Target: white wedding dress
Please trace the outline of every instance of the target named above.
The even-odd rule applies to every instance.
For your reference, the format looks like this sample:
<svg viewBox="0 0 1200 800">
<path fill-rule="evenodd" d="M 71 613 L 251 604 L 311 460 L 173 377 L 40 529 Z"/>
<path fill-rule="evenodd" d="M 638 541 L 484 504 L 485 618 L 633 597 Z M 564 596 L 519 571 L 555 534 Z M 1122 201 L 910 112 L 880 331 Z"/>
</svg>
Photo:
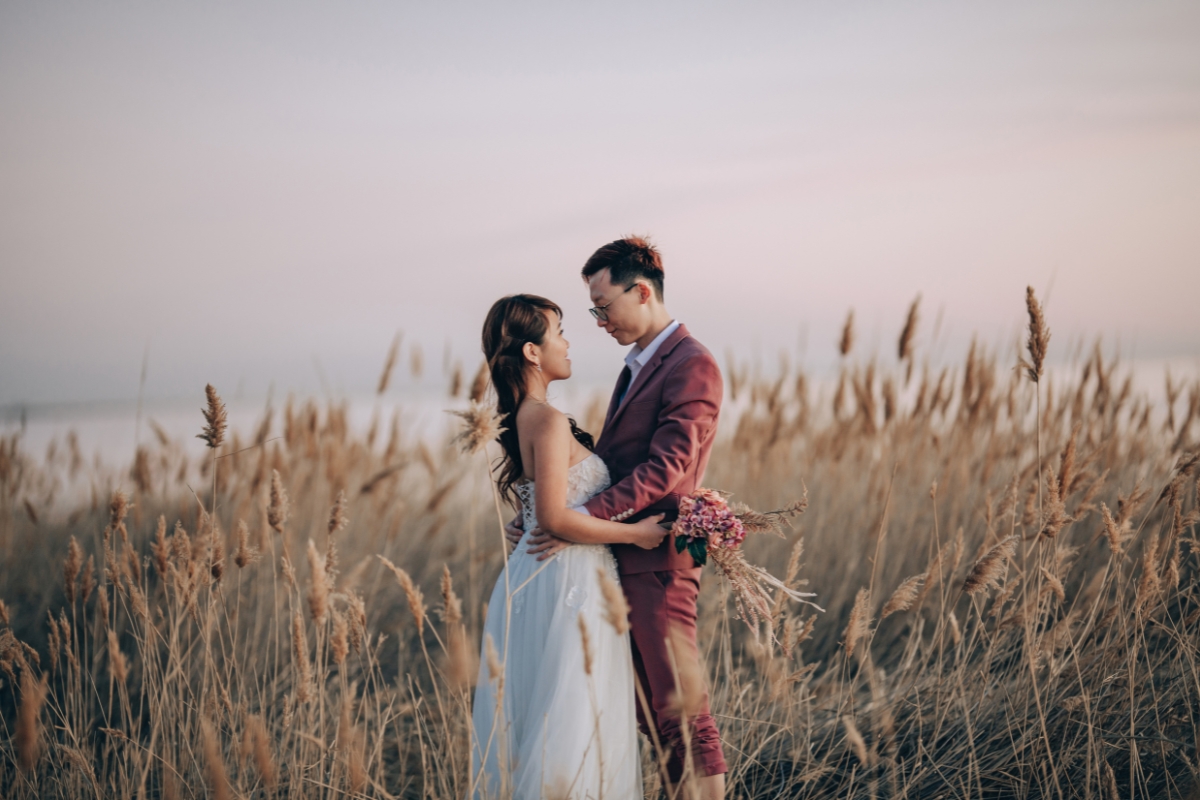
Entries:
<svg viewBox="0 0 1200 800">
<path fill-rule="evenodd" d="M 618 636 L 604 616 L 605 605 L 597 570 L 602 569 L 615 581 L 619 581 L 615 559 L 606 545 L 572 545 L 543 563 L 528 553 L 527 535 L 536 525 L 534 483 L 524 482 L 516 487 L 524 508 L 525 536 L 510 556 L 488 602 L 483 641 L 490 635 L 504 668 L 502 680 L 491 680 L 486 651 L 482 654 L 473 710 L 472 755 L 472 799 L 555 800 L 625 800 L 643 797 L 636 727 L 634 680 L 628 633 Z M 581 504 L 609 485 L 609 473 L 603 460 L 593 454 L 568 469 L 567 507 Z M 592 668 L 590 677 L 587 672 L 579 620 L 581 616 L 587 629 Z"/>
</svg>

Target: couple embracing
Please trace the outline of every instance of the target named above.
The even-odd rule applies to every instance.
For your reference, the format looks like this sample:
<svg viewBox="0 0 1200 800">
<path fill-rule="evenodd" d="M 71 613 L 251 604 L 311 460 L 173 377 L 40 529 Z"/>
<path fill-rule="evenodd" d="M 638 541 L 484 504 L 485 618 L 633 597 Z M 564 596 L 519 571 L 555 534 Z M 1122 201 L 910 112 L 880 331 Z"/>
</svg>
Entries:
<svg viewBox="0 0 1200 800">
<path fill-rule="evenodd" d="M 600 247 L 582 268 L 595 320 L 628 352 L 598 442 L 546 402 L 549 385 L 572 374 L 559 306 L 541 297 L 515 294 L 495 302 L 484 323 L 483 346 L 504 424 L 499 486 L 520 510 L 505 532 L 514 547 L 488 603 L 480 671 L 473 709 L 472 798 L 611 800 L 643 797 L 636 728 L 640 727 L 667 755 L 666 776 L 671 796 L 690 762 L 701 798 L 722 798 L 726 767 L 719 735 L 704 695 L 682 722 L 676 695 L 678 661 L 697 661 L 696 618 L 701 569 L 686 550 L 678 553 L 667 526 L 677 517 L 679 499 L 700 487 L 715 434 L 724 387 L 714 356 L 668 313 L 663 301 L 664 272 L 658 251 L 642 238 L 630 237 Z M 608 613 L 617 582 L 628 604 L 628 626 Z"/>
</svg>

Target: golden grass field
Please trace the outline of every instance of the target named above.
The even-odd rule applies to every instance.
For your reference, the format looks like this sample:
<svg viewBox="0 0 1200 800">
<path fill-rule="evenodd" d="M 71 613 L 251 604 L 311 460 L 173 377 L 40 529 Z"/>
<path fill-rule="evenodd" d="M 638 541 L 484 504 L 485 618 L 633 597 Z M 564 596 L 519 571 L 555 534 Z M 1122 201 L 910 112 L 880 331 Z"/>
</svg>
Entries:
<svg viewBox="0 0 1200 800">
<path fill-rule="evenodd" d="M 1098 345 L 1070 368 L 1042 373 L 977 344 L 957 367 L 924 364 L 913 351 L 914 313 L 895 353 L 878 360 L 857 356 L 848 323 L 839 378 L 820 392 L 794 367 L 767 381 L 734 362 L 725 366 L 730 398 L 705 482 L 762 511 L 779 508 L 807 493 L 808 507 L 786 538 L 751 537 L 747 556 L 816 597 L 825 614 L 780 601 L 773 624 L 779 647 L 758 646 L 716 576 L 708 573 L 700 607 L 703 663 L 730 764 L 730 798 L 1184 798 L 1197 796 L 1197 726 L 1200 721 L 1200 594 L 1197 590 L 1200 380 L 1170 382 L 1166 403 L 1151 404 Z M 500 529 L 484 454 L 465 455 L 449 439 L 432 446 L 394 420 L 378 419 L 364 435 L 349 430 L 345 404 L 292 400 L 253 429 L 224 435 L 201 461 L 164 433 L 129 466 L 86 466 L 70 437 L 42 459 L 26 451 L 17 435 L 0 444 L 0 797 L 342 797 L 463 798 L 469 787 L 468 731 L 484 601 L 503 563 Z M 647 797 L 659 797 L 654 749 L 643 747 Z M 455 375 L 446 406 L 484 391 Z M 1039 371 L 1047 341 L 1035 330 L 1027 356 Z M 585 428 L 598 432 L 601 399 L 579 414 Z M 92 498 L 73 509 L 54 499 L 72 493 Z M 383 396 L 394 357 L 379 384 Z"/>
</svg>

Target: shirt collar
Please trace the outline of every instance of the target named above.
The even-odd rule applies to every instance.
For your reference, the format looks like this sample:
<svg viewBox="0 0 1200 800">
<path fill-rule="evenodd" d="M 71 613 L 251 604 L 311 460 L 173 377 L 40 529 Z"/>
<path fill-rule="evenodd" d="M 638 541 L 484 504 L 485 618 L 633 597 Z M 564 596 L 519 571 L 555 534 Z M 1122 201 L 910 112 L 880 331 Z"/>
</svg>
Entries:
<svg viewBox="0 0 1200 800">
<path fill-rule="evenodd" d="M 644 350 L 635 344 L 625 358 L 626 365 L 633 371 L 642 367 L 652 358 L 663 342 L 673 334 L 680 326 L 679 320 L 673 320 Z"/>
</svg>

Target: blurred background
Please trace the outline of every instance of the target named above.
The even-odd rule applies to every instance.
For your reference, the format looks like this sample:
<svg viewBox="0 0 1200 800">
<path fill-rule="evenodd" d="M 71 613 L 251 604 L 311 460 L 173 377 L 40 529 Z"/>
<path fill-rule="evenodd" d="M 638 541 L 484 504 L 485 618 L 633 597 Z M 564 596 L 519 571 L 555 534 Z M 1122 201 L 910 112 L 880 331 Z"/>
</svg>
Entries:
<svg viewBox="0 0 1200 800">
<path fill-rule="evenodd" d="M 391 341 L 401 331 L 400 365 L 389 397 L 440 411 L 455 366 L 474 374 L 482 317 L 497 296 L 523 290 L 561 302 L 577 376 L 560 398 L 565 407 L 614 379 L 624 352 L 592 324 L 578 270 L 595 247 L 628 233 L 650 234 L 665 256 L 667 305 L 714 353 L 771 371 L 785 358 L 819 376 L 835 364 L 842 321 L 854 308 L 860 357 L 895 358 L 895 338 L 911 300 L 921 295 L 918 359 L 960 357 L 974 332 L 998 349 L 1012 347 L 1023 321 L 1026 284 L 1043 298 L 1052 330 L 1051 363 L 1063 363 L 1094 338 L 1131 363 L 1148 392 L 1161 385 L 1165 368 L 1193 375 L 1200 364 L 1200 5 L 1186 2 L 832 3 L 347 3 L 138 4 L 109 2 L 0 5 L 0 427 L 46 438 L 73 425 L 87 446 L 131 452 L 141 418 L 196 427 L 206 381 L 222 390 L 236 423 L 289 394 L 370 398 Z"/>
</svg>

